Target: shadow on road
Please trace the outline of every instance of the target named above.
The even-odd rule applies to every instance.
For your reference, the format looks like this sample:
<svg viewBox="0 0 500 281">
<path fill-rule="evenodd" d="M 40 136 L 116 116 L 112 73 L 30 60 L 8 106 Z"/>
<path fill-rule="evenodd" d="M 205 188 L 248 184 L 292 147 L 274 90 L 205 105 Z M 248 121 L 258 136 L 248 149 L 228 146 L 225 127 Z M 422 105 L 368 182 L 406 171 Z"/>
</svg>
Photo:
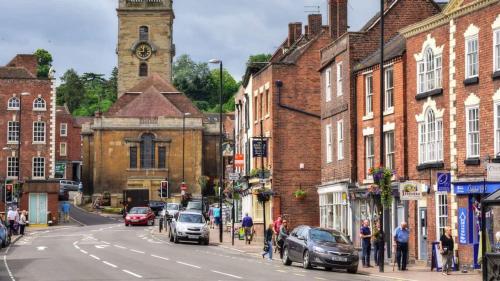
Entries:
<svg viewBox="0 0 500 281">
<path fill-rule="evenodd" d="M 88 212 L 81 209 L 73 206 L 70 210 L 70 217 L 77 222 L 84 225 L 90 226 L 94 225 L 111 224 L 115 224 L 119 222 L 119 221 L 113 218 L 110 218 L 102 216 L 98 214 Z"/>
</svg>

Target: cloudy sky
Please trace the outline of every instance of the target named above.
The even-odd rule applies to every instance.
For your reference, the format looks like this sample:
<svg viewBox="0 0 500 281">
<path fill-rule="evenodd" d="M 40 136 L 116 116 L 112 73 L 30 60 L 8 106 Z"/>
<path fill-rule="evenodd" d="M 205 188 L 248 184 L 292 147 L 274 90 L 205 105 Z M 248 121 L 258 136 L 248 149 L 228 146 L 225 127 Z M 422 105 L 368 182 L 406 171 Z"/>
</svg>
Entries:
<svg viewBox="0 0 500 281">
<path fill-rule="evenodd" d="M 45 48 L 52 53 L 57 74 L 62 75 L 68 68 L 73 68 L 80 73 L 87 72 L 102 73 L 108 75 L 116 64 L 117 19 L 115 9 L 119 0 L 0 0 L 0 65 L 5 65 L 16 53 L 31 53 L 38 48 Z M 308 12 L 319 11 L 324 15 L 324 23 L 326 24 L 326 0 L 173 0 L 176 17 L 174 25 L 174 38 L 178 55 L 187 53 L 196 61 L 206 61 L 212 58 L 222 58 L 225 65 L 238 81 L 244 71 L 244 64 L 249 55 L 259 53 L 270 53 L 287 37 L 287 26 L 289 22 L 301 21 L 305 23 Z M 376 0 L 349 0 L 349 20 L 350 30 L 357 31 L 376 11 L 380 2 Z"/>
</svg>

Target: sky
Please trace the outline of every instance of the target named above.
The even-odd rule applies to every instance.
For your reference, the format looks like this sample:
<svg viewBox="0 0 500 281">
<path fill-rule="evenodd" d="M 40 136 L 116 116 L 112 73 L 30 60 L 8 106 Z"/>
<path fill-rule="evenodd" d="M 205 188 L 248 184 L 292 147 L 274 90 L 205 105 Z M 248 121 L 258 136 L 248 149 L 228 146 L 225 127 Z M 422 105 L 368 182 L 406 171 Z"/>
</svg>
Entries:
<svg viewBox="0 0 500 281">
<path fill-rule="evenodd" d="M 32 53 L 39 48 L 47 49 L 53 56 L 57 76 L 61 76 L 67 69 L 74 68 L 78 73 L 91 72 L 109 75 L 116 64 L 117 23 L 116 8 L 119 0 L 0 0 L 0 65 L 6 65 L 17 53 Z M 213 58 L 222 59 L 225 67 L 239 81 L 245 70 L 245 63 L 249 55 L 261 53 L 272 53 L 287 36 L 288 22 L 307 22 L 307 14 L 319 11 L 323 14 L 323 23 L 327 23 L 327 0 L 174 0 L 175 19 L 174 24 L 174 41 L 178 55 L 187 54 L 195 61 L 207 61 Z M 351 32 L 359 30 L 367 20 L 373 16 L 379 7 L 379 0 L 349 0 L 348 13 L 348 20 Z"/>
</svg>

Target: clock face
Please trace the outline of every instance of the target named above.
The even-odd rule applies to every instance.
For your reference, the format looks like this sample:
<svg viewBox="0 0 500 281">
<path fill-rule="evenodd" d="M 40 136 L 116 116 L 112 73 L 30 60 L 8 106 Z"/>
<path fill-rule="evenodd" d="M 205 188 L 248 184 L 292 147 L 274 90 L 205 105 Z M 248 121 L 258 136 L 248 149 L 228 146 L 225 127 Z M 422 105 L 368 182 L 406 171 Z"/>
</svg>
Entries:
<svg viewBox="0 0 500 281">
<path fill-rule="evenodd" d="M 139 45 L 138 45 L 135 51 L 137 57 L 143 60 L 145 60 L 149 58 L 152 54 L 152 50 L 150 45 L 146 43 L 144 43 Z"/>
</svg>

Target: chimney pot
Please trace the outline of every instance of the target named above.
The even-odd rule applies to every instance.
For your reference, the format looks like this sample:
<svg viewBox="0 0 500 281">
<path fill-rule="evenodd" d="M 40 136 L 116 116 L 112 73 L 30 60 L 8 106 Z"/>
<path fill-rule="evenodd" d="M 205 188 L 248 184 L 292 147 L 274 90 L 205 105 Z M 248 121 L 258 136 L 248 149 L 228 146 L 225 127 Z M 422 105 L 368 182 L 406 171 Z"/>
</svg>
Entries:
<svg viewBox="0 0 500 281">
<path fill-rule="evenodd" d="M 292 46 L 302 34 L 302 23 L 298 22 L 294 22 L 296 23 L 290 23 L 289 26 L 288 43 L 288 47 Z"/>
<path fill-rule="evenodd" d="M 308 17 L 309 33 L 312 35 L 316 35 L 320 33 L 322 26 L 322 18 L 321 14 L 310 14 Z"/>
</svg>

